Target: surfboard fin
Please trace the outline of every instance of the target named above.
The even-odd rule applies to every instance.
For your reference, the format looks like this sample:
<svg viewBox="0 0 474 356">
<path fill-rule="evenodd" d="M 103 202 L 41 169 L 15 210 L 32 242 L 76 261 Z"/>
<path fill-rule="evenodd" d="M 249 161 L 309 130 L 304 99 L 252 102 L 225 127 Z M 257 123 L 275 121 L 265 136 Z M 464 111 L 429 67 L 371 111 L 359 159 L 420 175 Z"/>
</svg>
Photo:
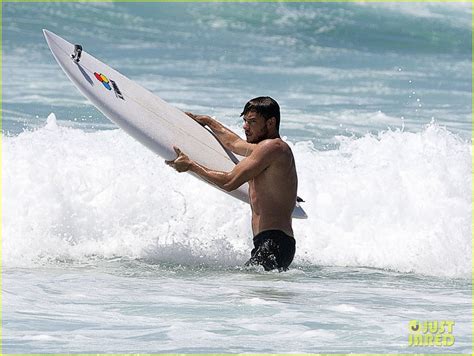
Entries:
<svg viewBox="0 0 474 356">
<path fill-rule="evenodd" d="M 75 44 L 74 47 L 74 52 L 71 56 L 72 59 L 77 63 L 79 63 L 82 52 L 82 46 L 78 44 Z"/>
<path fill-rule="evenodd" d="M 299 203 L 301 202 L 305 202 L 305 200 L 302 200 L 304 199 L 298 196 L 297 197 L 296 201 Z"/>
</svg>

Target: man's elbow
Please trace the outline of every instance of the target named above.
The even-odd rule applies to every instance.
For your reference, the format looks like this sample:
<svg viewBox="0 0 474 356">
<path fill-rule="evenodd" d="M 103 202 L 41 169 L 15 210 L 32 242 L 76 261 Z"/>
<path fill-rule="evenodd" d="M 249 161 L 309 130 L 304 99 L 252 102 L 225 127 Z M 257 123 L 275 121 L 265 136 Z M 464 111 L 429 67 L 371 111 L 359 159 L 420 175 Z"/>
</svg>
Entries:
<svg viewBox="0 0 474 356">
<path fill-rule="evenodd" d="M 222 186 L 222 190 L 223 188 L 226 192 L 230 192 L 238 188 L 239 187 L 235 187 L 234 185 L 229 184 L 225 184 Z"/>
<path fill-rule="evenodd" d="M 225 145 L 228 150 L 230 150 L 230 151 L 235 153 L 236 148 L 236 144 L 237 140 L 233 139 L 235 140 L 230 140 L 226 142 L 226 145 Z"/>
<path fill-rule="evenodd" d="M 232 180 L 230 181 L 225 183 L 222 187 L 225 191 L 230 192 L 235 190 L 241 186 L 243 184 L 239 184 L 238 182 Z"/>
</svg>

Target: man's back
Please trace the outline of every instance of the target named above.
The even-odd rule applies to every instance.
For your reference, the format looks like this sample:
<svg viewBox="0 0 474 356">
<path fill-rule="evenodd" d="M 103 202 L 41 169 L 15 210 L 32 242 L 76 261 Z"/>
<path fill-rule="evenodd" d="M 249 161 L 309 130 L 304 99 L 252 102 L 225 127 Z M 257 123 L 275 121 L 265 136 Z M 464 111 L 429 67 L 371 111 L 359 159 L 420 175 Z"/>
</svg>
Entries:
<svg viewBox="0 0 474 356">
<path fill-rule="evenodd" d="M 291 216 L 296 199 L 297 189 L 297 177 L 293 155 L 289 146 L 279 138 L 263 140 L 257 145 L 264 145 L 268 150 L 269 158 L 271 162 L 268 167 L 257 176 L 249 182 L 249 193 L 252 210 L 252 225 L 254 236 L 265 230 L 280 230 L 293 237 L 291 221 Z"/>
</svg>

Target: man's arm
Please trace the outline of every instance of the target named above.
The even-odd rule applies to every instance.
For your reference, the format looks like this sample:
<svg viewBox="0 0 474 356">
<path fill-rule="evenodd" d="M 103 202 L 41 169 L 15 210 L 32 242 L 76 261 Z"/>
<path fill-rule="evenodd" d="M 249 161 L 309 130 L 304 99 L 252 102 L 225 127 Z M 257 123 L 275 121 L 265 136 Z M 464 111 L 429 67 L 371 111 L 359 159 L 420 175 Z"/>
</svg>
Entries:
<svg viewBox="0 0 474 356">
<path fill-rule="evenodd" d="M 204 126 L 208 126 L 211 130 L 217 137 L 222 144 L 228 149 L 233 152 L 239 155 L 247 157 L 251 154 L 256 145 L 247 142 L 241 138 L 235 133 L 216 120 L 206 115 L 196 115 L 190 112 L 186 112 L 187 115 L 192 118 L 200 124 Z"/>
<path fill-rule="evenodd" d="M 191 171 L 197 174 L 204 179 L 227 191 L 233 191 L 245 183 L 257 176 L 270 165 L 274 153 L 276 149 L 275 145 L 267 145 L 258 145 L 250 156 L 244 159 L 237 164 L 232 171 L 228 172 L 216 171 L 205 167 L 190 159 L 176 147 L 174 147 L 175 151 L 179 156 L 173 161 L 164 161 L 175 169 L 179 172 Z"/>
</svg>

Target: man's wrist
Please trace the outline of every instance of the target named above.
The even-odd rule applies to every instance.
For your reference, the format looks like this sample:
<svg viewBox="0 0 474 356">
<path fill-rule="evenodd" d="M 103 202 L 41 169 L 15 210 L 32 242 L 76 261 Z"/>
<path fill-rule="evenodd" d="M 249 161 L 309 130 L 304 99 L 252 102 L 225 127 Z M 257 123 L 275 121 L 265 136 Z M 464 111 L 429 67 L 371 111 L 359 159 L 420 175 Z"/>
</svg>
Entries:
<svg viewBox="0 0 474 356">
<path fill-rule="evenodd" d="M 195 173 L 196 173 L 195 171 L 197 166 L 196 162 L 192 160 L 191 159 L 189 165 L 188 170 Z"/>
</svg>

